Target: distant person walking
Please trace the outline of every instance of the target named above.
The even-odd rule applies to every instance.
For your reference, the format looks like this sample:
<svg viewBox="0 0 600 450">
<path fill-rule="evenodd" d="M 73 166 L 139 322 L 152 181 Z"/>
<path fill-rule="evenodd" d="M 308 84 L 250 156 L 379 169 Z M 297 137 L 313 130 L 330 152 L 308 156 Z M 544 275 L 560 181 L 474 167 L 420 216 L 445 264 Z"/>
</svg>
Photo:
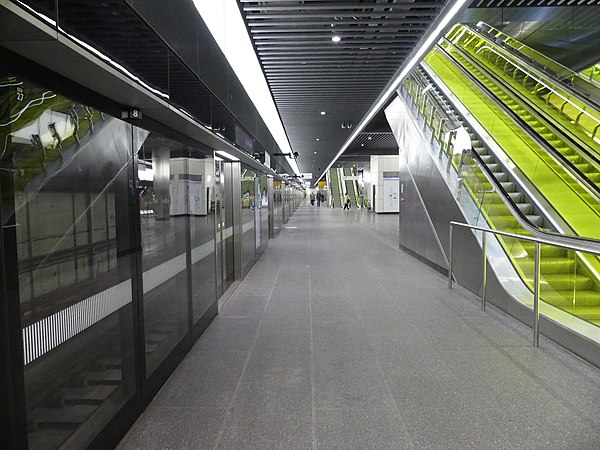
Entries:
<svg viewBox="0 0 600 450">
<path fill-rule="evenodd" d="M 351 202 L 350 196 L 347 194 L 346 193 L 345 200 L 343 210 L 350 210 L 350 206 Z"/>
<path fill-rule="evenodd" d="M 310 202 L 311 206 L 314 206 L 315 200 L 315 195 L 316 194 L 312 193 L 310 195 Z"/>
<path fill-rule="evenodd" d="M 318 192 L 316 196 L 317 206 L 318 207 L 320 207 L 321 201 L 321 194 Z"/>
</svg>

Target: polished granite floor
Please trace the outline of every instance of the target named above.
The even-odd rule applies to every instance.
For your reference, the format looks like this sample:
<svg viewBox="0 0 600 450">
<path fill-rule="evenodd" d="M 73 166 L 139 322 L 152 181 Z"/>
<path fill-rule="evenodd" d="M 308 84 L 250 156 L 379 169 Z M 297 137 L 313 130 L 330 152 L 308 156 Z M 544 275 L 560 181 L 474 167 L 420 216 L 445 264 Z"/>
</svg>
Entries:
<svg viewBox="0 0 600 450">
<path fill-rule="evenodd" d="M 600 371 L 542 337 L 540 348 L 531 348 L 531 329 L 491 307 L 481 313 L 477 298 L 461 290 L 448 290 L 444 277 L 396 249 L 396 216 L 377 216 L 362 211 L 304 207 L 299 208 L 279 237 L 271 242 L 268 250 L 121 443 L 121 449 L 183 448 L 190 449 L 334 449 L 400 448 L 479 449 L 513 448 L 600 449 Z"/>
</svg>

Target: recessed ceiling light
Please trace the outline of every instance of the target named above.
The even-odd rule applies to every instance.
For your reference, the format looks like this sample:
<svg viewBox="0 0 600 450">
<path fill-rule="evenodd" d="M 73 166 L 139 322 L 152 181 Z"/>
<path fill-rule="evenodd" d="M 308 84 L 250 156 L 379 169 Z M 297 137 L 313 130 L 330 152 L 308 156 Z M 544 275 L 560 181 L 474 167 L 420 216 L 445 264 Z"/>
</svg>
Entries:
<svg viewBox="0 0 600 450">
<path fill-rule="evenodd" d="M 314 154 L 317 154 L 317 151 L 314 151 Z"/>
<path fill-rule="evenodd" d="M 334 35 L 331 39 L 332 41 L 336 43 L 341 41 L 341 37 L 338 35 Z"/>
<path fill-rule="evenodd" d="M 363 144 L 362 142 L 361 147 L 364 147 L 364 143 Z"/>
<path fill-rule="evenodd" d="M 325 111 L 321 111 L 320 114 L 322 115 L 326 115 L 326 112 Z"/>
<path fill-rule="evenodd" d="M 372 137 L 370 136 L 368 136 L 368 140 L 372 140 Z"/>
<path fill-rule="evenodd" d="M 320 141 L 320 138 L 316 138 L 316 141 Z"/>
</svg>

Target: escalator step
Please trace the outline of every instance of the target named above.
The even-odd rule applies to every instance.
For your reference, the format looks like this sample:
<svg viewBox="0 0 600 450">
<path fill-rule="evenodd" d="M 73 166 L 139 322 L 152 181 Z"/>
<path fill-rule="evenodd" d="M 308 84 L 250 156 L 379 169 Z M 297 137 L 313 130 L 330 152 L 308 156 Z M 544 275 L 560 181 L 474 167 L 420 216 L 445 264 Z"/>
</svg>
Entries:
<svg viewBox="0 0 600 450">
<path fill-rule="evenodd" d="M 86 385 L 119 385 L 122 380 L 122 375 L 121 370 L 117 369 L 107 369 L 109 370 L 101 371 L 89 372 L 84 376 L 84 380 Z"/>
<path fill-rule="evenodd" d="M 73 429 L 51 428 L 40 428 L 28 433 L 28 443 L 30 449 L 38 449 L 42 448 L 57 449 L 66 441 L 73 432 Z"/>
<path fill-rule="evenodd" d="M 118 387 L 115 385 L 93 385 L 91 386 L 67 388 L 62 395 L 62 400 L 64 404 L 74 405 L 77 404 L 100 404 L 110 396 Z"/>
<path fill-rule="evenodd" d="M 574 276 L 575 260 L 566 256 L 561 256 L 555 257 L 549 256 L 540 257 L 540 269 L 542 276 L 549 275 L 562 275 L 568 278 Z M 528 258 L 520 258 L 518 261 L 519 266 L 527 273 L 532 273 L 534 268 L 534 261 L 531 253 Z"/>
<path fill-rule="evenodd" d="M 588 172 L 591 168 L 591 165 L 588 163 L 577 163 L 572 165 L 579 171 L 584 173 Z"/>
<path fill-rule="evenodd" d="M 536 215 L 526 215 L 527 219 L 532 223 L 537 226 L 540 227 L 543 225 L 544 220 L 542 216 Z"/>
<path fill-rule="evenodd" d="M 70 405 L 59 408 L 36 408 L 30 413 L 29 417 L 38 428 L 42 428 L 54 426 L 76 426 L 84 422 L 90 417 L 97 407 L 92 405 Z"/>
<path fill-rule="evenodd" d="M 573 286 L 577 291 L 582 290 L 592 290 L 594 285 L 593 280 L 589 277 L 578 274 L 575 276 L 571 274 L 570 275 L 558 274 L 547 274 L 542 277 L 542 289 L 548 289 L 548 286 L 557 291 L 563 291 L 572 290 Z M 544 285 L 547 285 L 545 288 Z"/>
<path fill-rule="evenodd" d="M 533 210 L 533 205 L 530 203 L 517 203 L 516 205 L 522 213 L 526 214 L 530 214 Z"/>
<path fill-rule="evenodd" d="M 591 172 L 585 175 L 590 180 L 594 182 L 596 182 L 600 181 L 600 172 Z"/>
<path fill-rule="evenodd" d="M 516 203 L 520 202 L 523 198 L 524 197 L 523 193 L 519 192 L 509 192 L 508 194 L 511 199 Z"/>
<path fill-rule="evenodd" d="M 105 357 L 107 358 L 102 358 L 99 362 L 101 367 L 104 369 L 116 369 L 121 367 L 122 363 L 122 359 L 119 357 Z"/>
<path fill-rule="evenodd" d="M 544 301 L 559 307 L 573 307 L 573 293 L 572 289 L 567 291 L 552 291 L 542 292 L 542 297 Z M 600 306 L 600 292 L 592 290 L 575 291 L 575 306 Z"/>
<path fill-rule="evenodd" d="M 587 321 L 594 320 L 600 320 L 600 307 L 594 306 L 583 306 L 577 307 L 577 306 L 569 312 L 573 314 L 578 317 Z"/>
<path fill-rule="evenodd" d="M 554 246 L 542 245 L 540 249 L 541 255 L 543 257 L 557 257 L 561 256 L 563 257 L 567 254 L 566 250 Z M 527 242 L 523 241 L 520 245 L 523 251 L 527 252 L 527 254 L 533 257 L 535 250 L 535 244 L 531 242 Z"/>
</svg>

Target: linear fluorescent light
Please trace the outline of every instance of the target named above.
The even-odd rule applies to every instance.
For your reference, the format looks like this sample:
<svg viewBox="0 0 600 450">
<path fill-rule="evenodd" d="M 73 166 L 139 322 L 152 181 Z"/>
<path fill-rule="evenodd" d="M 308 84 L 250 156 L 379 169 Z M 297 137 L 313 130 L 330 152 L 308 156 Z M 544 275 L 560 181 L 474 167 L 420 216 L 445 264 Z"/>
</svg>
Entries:
<svg viewBox="0 0 600 450">
<path fill-rule="evenodd" d="M 243 19 L 237 0 L 193 0 L 194 5 L 250 98 L 280 149 L 282 153 L 293 153 L 287 134 L 280 117 L 248 32 Z M 288 157 L 286 159 L 295 174 L 301 174 L 296 159 Z"/>
<path fill-rule="evenodd" d="M 315 184 L 322 178 L 335 162 L 345 151 L 352 142 L 365 127 L 385 103 L 390 95 L 396 90 L 402 81 L 420 60 L 429 48 L 439 37 L 439 36 L 450 22 L 467 2 L 472 0 L 456 0 L 452 7 L 449 9 L 443 18 L 432 31 L 430 31 L 425 39 L 411 59 L 408 64 L 405 64 L 403 69 L 376 103 L 370 110 L 343 145 L 340 150 L 326 168 L 317 180 Z"/>
<path fill-rule="evenodd" d="M 215 153 L 229 160 L 234 161 L 239 161 L 239 158 L 224 151 L 218 150 L 214 152 Z"/>
</svg>

